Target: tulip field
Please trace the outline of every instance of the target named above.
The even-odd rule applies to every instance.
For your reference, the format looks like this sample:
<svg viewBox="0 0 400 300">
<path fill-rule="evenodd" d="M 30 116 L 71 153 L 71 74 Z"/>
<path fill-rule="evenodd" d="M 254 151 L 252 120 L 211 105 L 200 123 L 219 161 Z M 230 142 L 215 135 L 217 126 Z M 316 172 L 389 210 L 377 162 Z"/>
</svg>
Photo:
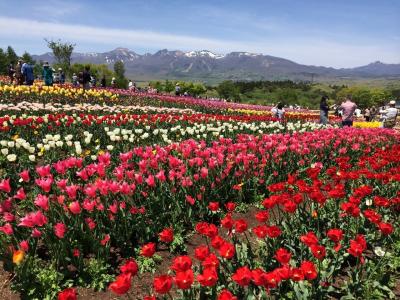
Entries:
<svg viewBox="0 0 400 300">
<path fill-rule="evenodd" d="M 68 86 L 42 87 L 0 85 L 0 255 L 2 264 L 0 299 L 200 299 L 237 300 L 280 299 L 395 299 L 400 297 L 400 133 L 392 129 L 377 128 L 360 123 L 352 128 L 341 128 L 337 117 L 330 117 L 330 125 L 319 125 L 319 112 L 303 110 L 288 111 L 283 122 L 274 118 L 269 107 L 166 95 L 136 93 L 124 90 L 94 89 L 86 91 Z"/>
</svg>

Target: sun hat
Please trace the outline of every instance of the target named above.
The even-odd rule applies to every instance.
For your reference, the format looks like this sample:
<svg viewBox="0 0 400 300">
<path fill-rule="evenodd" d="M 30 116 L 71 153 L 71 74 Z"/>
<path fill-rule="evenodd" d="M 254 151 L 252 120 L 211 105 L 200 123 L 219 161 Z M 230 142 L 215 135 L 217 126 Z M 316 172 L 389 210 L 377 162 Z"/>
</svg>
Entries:
<svg viewBox="0 0 400 300">
<path fill-rule="evenodd" d="M 392 100 L 389 102 L 389 105 L 395 105 L 396 103 L 396 101 Z"/>
<path fill-rule="evenodd" d="M 49 64 L 46 60 L 46 62 L 44 62 L 43 66 L 49 66 Z"/>
</svg>

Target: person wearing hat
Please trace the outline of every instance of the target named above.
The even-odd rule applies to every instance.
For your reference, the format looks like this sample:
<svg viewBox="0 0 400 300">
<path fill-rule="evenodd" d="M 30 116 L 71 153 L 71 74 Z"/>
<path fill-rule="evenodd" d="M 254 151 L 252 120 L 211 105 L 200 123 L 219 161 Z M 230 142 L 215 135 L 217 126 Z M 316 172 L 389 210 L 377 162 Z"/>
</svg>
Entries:
<svg viewBox="0 0 400 300">
<path fill-rule="evenodd" d="M 116 79 L 114 76 L 111 81 L 111 86 L 112 88 L 116 88 Z"/>
<path fill-rule="evenodd" d="M 52 86 L 53 84 L 53 71 L 50 67 L 48 62 L 45 62 L 43 66 L 43 70 L 42 74 L 44 79 L 45 86 Z"/>
<path fill-rule="evenodd" d="M 382 119 L 382 127 L 387 128 L 393 128 L 396 124 L 396 120 L 398 112 L 398 111 L 395 106 L 396 104 L 397 103 L 393 100 L 389 102 L 389 108 L 388 108 L 385 110 L 381 111 Z"/>
<path fill-rule="evenodd" d="M 176 83 L 175 90 L 175 94 L 176 96 L 180 96 L 181 93 L 181 89 L 179 83 Z"/>
</svg>

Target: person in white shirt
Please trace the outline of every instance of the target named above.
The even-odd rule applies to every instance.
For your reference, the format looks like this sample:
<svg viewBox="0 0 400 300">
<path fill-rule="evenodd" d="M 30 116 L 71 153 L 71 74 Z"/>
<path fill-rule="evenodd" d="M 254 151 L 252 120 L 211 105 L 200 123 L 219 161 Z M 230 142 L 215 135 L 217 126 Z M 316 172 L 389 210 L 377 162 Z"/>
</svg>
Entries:
<svg viewBox="0 0 400 300">
<path fill-rule="evenodd" d="M 281 121 L 283 120 L 285 112 L 284 108 L 282 103 L 278 103 L 278 105 L 272 108 L 271 113 L 272 111 L 273 116 Z"/>
<path fill-rule="evenodd" d="M 381 115 L 382 123 L 382 127 L 387 128 L 393 128 L 396 124 L 396 119 L 398 112 L 396 108 L 395 107 L 396 102 L 392 100 L 392 101 L 389 102 L 389 108 L 380 111 Z"/>
</svg>

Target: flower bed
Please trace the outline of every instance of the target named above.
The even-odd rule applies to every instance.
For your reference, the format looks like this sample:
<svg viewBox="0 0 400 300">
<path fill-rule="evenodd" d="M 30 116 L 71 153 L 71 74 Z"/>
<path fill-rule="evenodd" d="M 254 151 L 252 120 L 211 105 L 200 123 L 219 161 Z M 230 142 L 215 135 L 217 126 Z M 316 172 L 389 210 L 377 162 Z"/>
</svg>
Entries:
<svg viewBox="0 0 400 300">
<path fill-rule="evenodd" d="M 321 239 L 316 246 L 328 245 L 324 230 L 355 223 L 359 218 L 340 219 L 340 208 L 346 213 L 345 218 L 355 210 L 354 202 L 347 199 L 359 185 L 390 183 L 376 188 L 368 195 L 395 198 L 398 187 L 398 159 L 393 158 L 396 147 L 386 156 L 382 148 L 390 149 L 399 142 L 399 135 L 390 129 L 332 129 L 302 133 L 253 136 L 240 134 L 235 140 L 221 138 L 209 144 L 204 141 L 189 140 L 165 146 L 139 147 L 125 153 L 99 154 L 94 162 L 73 157 L 28 169 L 22 164 L 8 164 L 7 169 L 1 169 L 0 193 L 3 198 L 1 206 L 2 216 L 0 238 L 3 245 L 2 254 L 6 267 L 16 273 L 15 284 L 20 291 L 27 293 L 36 285 L 35 295 L 42 297 L 68 286 L 112 281 L 117 255 L 122 258 L 136 256 L 142 269 L 155 252 L 158 232 L 163 243 L 182 239 L 198 220 L 219 223 L 214 212 L 233 201 L 237 203 L 252 203 L 263 195 L 263 203 L 271 215 L 280 213 L 281 217 L 272 218 L 268 228 L 276 234 L 279 230 L 270 226 L 277 225 L 282 234 L 265 241 L 268 255 L 273 255 L 270 250 L 282 245 L 293 257 L 289 270 L 297 268 L 297 282 L 292 275 L 280 281 L 286 286 L 281 291 L 312 295 L 326 292 L 323 288 L 313 289 L 324 280 L 315 280 L 318 284 L 308 284 L 304 279 L 314 280 L 307 273 L 315 263 L 307 263 L 309 270 L 302 266 L 303 262 L 315 260 L 294 239 L 291 230 L 305 233 L 312 228 Z M 263 290 L 259 283 L 243 289 L 239 285 L 248 286 L 240 280 L 242 271 L 230 281 L 231 276 L 238 267 L 264 268 L 260 275 L 262 280 L 265 272 L 274 272 L 279 266 L 275 260 L 264 262 L 249 260 L 249 246 L 234 247 L 234 256 L 244 252 L 231 263 L 232 246 L 238 239 L 220 243 L 225 257 L 218 270 L 210 267 L 220 259 L 214 256 L 196 278 L 200 285 L 212 288 L 194 287 L 184 295 L 184 299 L 201 294 L 211 299 L 219 293 L 213 274 L 220 274 L 223 285 L 241 298 L 250 293 L 265 293 L 267 289 L 275 293 L 278 283 Z M 111 288 L 117 292 L 119 284 L 128 288 L 134 263 L 121 269 L 123 274 Z M 39 266 L 55 276 L 56 287 L 47 289 L 39 275 Z M 219 232 L 216 226 L 202 223 L 195 228 L 199 232 L 213 238 Z M 156 290 L 160 295 L 168 291 L 172 277 L 157 278 Z M 358 224 L 346 235 L 345 244 L 350 242 L 365 223 Z M 175 279 L 191 276 L 189 269 L 178 269 Z M 247 231 L 244 222 L 235 220 L 236 233 Z M 370 169 L 377 174 L 370 178 L 363 173 Z M 291 209 L 294 217 L 292 226 L 287 218 Z M 383 220 L 387 222 L 394 214 L 388 211 Z M 334 196 L 329 192 L 337 189 L 345 192 Z M 285 213 L 274 210 L 274 206 L 281 206 Z M 308 216 L 315 210 L 317 218 Z M 389 248 L 390 240 L 381 245 Z M 340 202 L 350 203 L 343 208 Z M 249 279 L 247 269 L 242 270 Z M 141 243 L 147 243 L 144 247 L 138 248 Z M 322 269 L 318 264 L 315 273 Z M 104 276 L 101 280 L 95 276 Z"/>
<path fill-rule="evenodd" d="M 155 299 L 155 295 L 165 295 L 174 287 L 183 299 L 248 299 L 252 297 L 259 299 L 270 297 L 305 299 L 321 299 L 334 298 L 393 299 L 397 296 L 390 289 L 398 278 L 400 246 L 394 244 L 399 237 L 400 185 L 400 161 L 398 154 L 400 148 L 398 144 L 388 149 L 379 149 L 372 156 L 368 154 L 355 159 L 351 156 L 344 155 L 335 159 L 336 164 L 327 167 L 317 163 L 308 168 L 288 175 L 287 179 L 268 186 L 269 195 L 260 202 L 262 208 L 254 214 L 258 224 L 249 229 L 247 220 L 232 217 L 233 204 L 227 207 L 228 212 L 220 219 L 221 229 L 210 223 L 204 222 L 197 223 L 196 231 L 204 237 L 205 243 L 195 249 L 193 257 L 179 256 L 173 259 L 168 273 L 156 276 L 153 283 L 153 295 L 146 299 Z M 130 273 L 121 268 L 121 274 L 109 288 L 114 291 L 115 286 L 124 286 L 129 289 L 130 279 L 123 284 L 120 279 Z M 216 206 L 209 209 L 215 212 L 221 210 Z"/>
<path fill-rule="evenodd" d="M 95 160 L 98 154 L 107 151 L 118 153 L 126 151 L 135 146 L 141 145 L 168 144 L 191 138 L 198 140 L 202 139 L 209 143 L 221 137 L 233 138 L 240 133 L 276 133 L 280 132 L 309 131 L 324 128 L 324 126 L 314 123 L 290 123 L 282 124 L 274 121 L 270 117 L 256 116 L 239 116 L 192 114 L 122 114 L 105 115 L 85 114 L 53 114 L 37 115 L 5 116 L 0 118 L 0 166 L 4 166 L 8 162 L 17 161 L 22 164 L 34 163 L 39 159 L 49 162 L 60 159 L 68 155 L 75 155 Z"/>
</svg>

